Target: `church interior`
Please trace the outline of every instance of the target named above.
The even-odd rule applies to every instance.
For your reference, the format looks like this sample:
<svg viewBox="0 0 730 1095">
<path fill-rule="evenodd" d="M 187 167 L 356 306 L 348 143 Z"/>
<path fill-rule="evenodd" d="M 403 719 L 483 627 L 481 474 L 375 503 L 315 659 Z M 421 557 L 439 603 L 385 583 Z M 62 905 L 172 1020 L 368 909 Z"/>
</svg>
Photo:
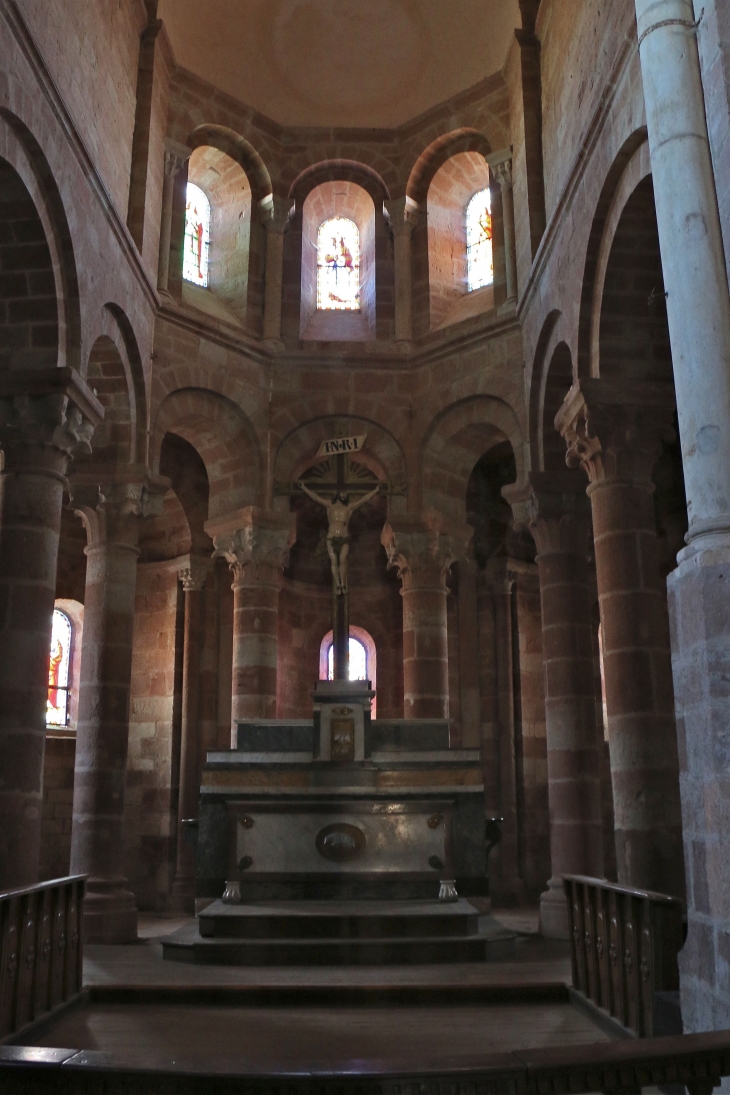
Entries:
<svg viewBox="0 0 730 1095">
<path fill-rule="evenodd" d="M 268 1092 L 284 1095 L 544 1095 L 651 1090 L 709 1095 L 730 1073 L 730 5 L 715 0 L 0 0 L 0 1089 L 13 1093 Z"/>
</svg>

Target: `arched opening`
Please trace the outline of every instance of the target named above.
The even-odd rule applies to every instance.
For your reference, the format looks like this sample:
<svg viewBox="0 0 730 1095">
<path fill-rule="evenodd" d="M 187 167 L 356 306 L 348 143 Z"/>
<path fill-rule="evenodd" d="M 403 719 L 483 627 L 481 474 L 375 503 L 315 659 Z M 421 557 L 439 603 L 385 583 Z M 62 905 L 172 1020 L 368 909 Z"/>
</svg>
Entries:
<svg viewBox="0 0 730 1095">
<path fill-rule="evenodd" d="M 427 200 L 430 327 L 434 330 L 491 309 L 494 303 L 493 220 L 489 168 L 482 154 L 474 151 L 458 153 L 446 161 L 435 174 L 429 187 Z"/>
<path fill-rule="evenodd" d="M 42 223 L 32 198 L 21 178 L 8 162 L 0 157 L 0 270 L 4 271 L 0 284 L 0 370 L 45 368 L 57 365 L 59 348 L 59 321 L 55 279 L 52 259 Z"/>
<path fill-rule="evenodd" d="M 375 338 L 376 323 L 375 244 L 375 206 L 372 198 L 363 187 L 351 181 L 326 181 L 310 191 L 303 204 L 302 225 L 300 337 L 305 340 L 328 341 L 367 341 Z"/>
<path fill-rule="evenodd" d="M 183 301 L 219 319 L 246 325 L 249 305 L 249 278 L 251 259 L 251 225 L 252 195 L 250 183 L 241 165 L 220 149 L 209 145 L 201 145 L 195 149 L 189 160 L 183 270 Z"/>
<path fill-rule="evenodd" d="M 73 652 L 74 632 L 71 620 L 67 614 L 59 608 L 55 608 L 53 613 L 49 665 L 49 673 L 46 720 L 46 727 L 66 728 L 69 722 L 70 708 L 71 668 Z"/>
</svg>

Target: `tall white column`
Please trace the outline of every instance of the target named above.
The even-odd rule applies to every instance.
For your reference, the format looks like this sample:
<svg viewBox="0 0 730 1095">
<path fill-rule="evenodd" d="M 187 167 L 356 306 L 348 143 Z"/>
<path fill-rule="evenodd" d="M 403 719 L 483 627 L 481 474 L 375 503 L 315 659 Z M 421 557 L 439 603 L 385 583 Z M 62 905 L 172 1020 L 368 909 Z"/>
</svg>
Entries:
<svg viewBox="0 0 730 1095">
<path fill-rule="evenodd" d="M 730 629 L 730 393 L 730 303 L 695 29 L 695 13 L 691 0 L 636 0 L 637 23 L 658 225 L 664 275 L 689 519 L 688 546 L 678 556 L 678 568 L 669 576 L 668 583 L 679 753 L 688 914 L 688 937 L 680 956 L 682 1009 L 685 1032 L 730 1026 L 730 986 L 721 972 L 727 968 L 727 940 L 730 936 L 730 902 L 727 895 L 730 876 L 730 770 L 727 728 L 730 723 Z"/>
</svg>

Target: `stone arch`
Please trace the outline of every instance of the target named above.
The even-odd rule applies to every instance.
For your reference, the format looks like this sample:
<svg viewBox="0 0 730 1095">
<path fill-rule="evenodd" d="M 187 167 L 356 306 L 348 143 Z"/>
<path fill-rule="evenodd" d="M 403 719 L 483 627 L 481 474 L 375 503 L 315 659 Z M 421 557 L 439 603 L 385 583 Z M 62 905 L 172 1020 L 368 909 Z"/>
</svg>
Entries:
<svg viewBox="0 0 730 1095">
<path fill-rule="evenodd" d="M 530 427 L 530 466 L 532 470 L 542 471 L 556 468 L 555 458 L 557 453 L 556 442 L 558 437 L 560 449 L 560 466 L 564 468 L 564 444 L 559 438 L 554 426 L 554 418 L 560 405 L 576 378 L 572 352 L 566 338 L 565 326 L 562 313 L 557 309 L 551 311 L 545 319 L 537 344 L 532 374 L 529 402 Z"/>
<path fill-rule="evenodd" d="M 213 124 L 204 124 L 195 128 L 188 138 L 187 145 L 194 150 L 206 144 L 224 153 L 241 166 L 246 175 L 250 185 L 254 204 L 258 204 L 271 195 L 272 191 L 271 176 L 262 158 L 250 142 L 230 128 Z"/>
<path fill-rule="evenodd" d="M 436 419 L 423 443 L 422 452 L 423 482 L 423 506 L 425 510 L 434 510 L 463 524 L 466 520 L 466 490 L 473 468 L 484 453 L 497 444 L 508 440 L 515 455 L 518 483 L 524 482 L 526 472 L 524 439 L 517 415 L 509 404 L 498 398 L 484 395 L 471 397 L 449 407 Z"/>
<path fill-rule="evenodd" d="M 343 159 L 322 161 L 303 170 L 292 183 L 288 195 L 297 206 L 301 206 L 310 192 L 325 182 L 350 182 L 356 184 L 368 193 L 376 205 L 390 198 L 390 190 L 381 175 L 369 166 L 358 161 Z"/>
<path fill-rule="evenodd" d="M 47 159 L 40 145 L 29 129 L 18 116 L 5 108 L 0 108 L 0 156 L 17 172 L 33 202 L 42 225 L 50 253 L 56 293 L 58 334 L 57 345 L 57 363 L 59 367 L 72 367 L 81 370 L 81 318 L 79 285 L 72 237 L 62 198 Z"/>
<path fill-rule="evenodd" d="M 379 478 L 392 484 L 397 492 L 390 500 L 390 513 L 405 513 L 406 506 L 407 474 L 406 459 L 400 444 L 391 433 L 373 421 L 359 416 L 343 416 L 317 417 L 297 427 L 281 441 L 276 454 L 274 468 L 274 481 L 283 485 L 295 480 L 316 461 L 316 454 L 323 439 L 334 436 L 338 426 L 346 436 L 367 433 L 366 446 L 356 458 Z M 276 507 L 288 513 L 289 499 L 282 496 L 274 502 Z"/>
<path fill-rule="evenodd" d="M 642 179 L 651 172 L 647 132 L 644 126 L 633 132 L 624 143 L 607 174 L 596 208 L 589 238 L 581 294 L 578 336 L 577 371 L 579 377 L 598 376 L 598 329 L 606 270 L 611 247 L 621 213 L 631 193 Z"/>
<path fill-rule="evenodd" d="M 209 519 L 223 516 L 250 505 L 260 505 L 262 496 L 262 459 L 256 436 L 246 415 L 235 403 L 213 392 L 187 388 L 174 392 L 163 401 L 156 416 L 151 442 L 150 462 L 153 472 L 159 472 L 163 439 L 168 432 L 179 435 L 196 449 L 204 463 L 209 485 Z"/>
<path fill-rule="evenodd" d="M 486 159 L 492 150 L 488 138 L 478 130 L 464 127 L 438 137 L 421 153 L 411 171 L 406 187 L 406 195 L 419 205 L 426 200 L 431 183 L 437 171 L 454 155 L 464 152 L 478 152 Z"/>
</svg>

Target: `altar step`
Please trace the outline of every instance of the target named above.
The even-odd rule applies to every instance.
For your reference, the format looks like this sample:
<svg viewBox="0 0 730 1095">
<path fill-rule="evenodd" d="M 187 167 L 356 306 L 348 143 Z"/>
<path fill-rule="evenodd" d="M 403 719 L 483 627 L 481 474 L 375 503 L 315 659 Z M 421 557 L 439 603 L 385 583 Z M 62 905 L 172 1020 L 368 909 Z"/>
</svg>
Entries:
<svg viewBox="0 0 730 1095">
<path fill-rule="evenodd" d="M 515 935 L 491 917 L 480 914 L 465 900 L 450 904 L 433 901 L 287 901 L 232 906 L 216 901 L 200 914 L 197 925 L 187 925 L 161 941 L 164 959 L 193 963 L 249 966 L 370 965 L 453 963 L 509 960 L 514 954 Z"/>
</svg>

